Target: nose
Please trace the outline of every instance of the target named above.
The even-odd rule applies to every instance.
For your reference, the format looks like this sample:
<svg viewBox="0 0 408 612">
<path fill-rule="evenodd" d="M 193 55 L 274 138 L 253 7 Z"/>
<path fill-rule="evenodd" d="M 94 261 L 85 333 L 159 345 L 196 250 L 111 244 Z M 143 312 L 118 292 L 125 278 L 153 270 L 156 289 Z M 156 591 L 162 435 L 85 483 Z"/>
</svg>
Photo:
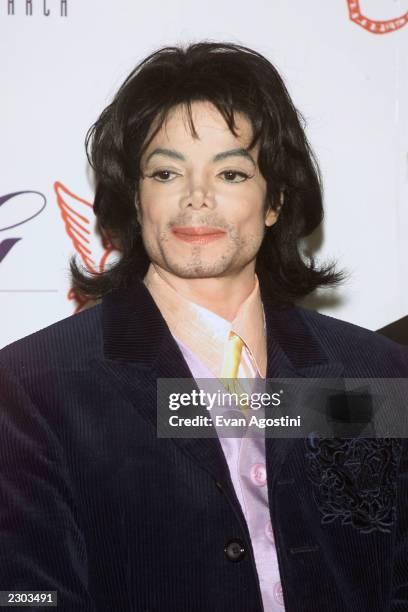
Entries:
<svg viewBox="0 0 408 612">
<path fill-rule="evenodd" d="M 183 208 L 188 207 L 195 209 L 199 209 L 203 207 L 212 209 L 215 205 L 214 194 L 210 184 L 202 177 L 195 177 L 190 180 L 186 194 L 182 199 L 182 204 Z"/>
</svg>

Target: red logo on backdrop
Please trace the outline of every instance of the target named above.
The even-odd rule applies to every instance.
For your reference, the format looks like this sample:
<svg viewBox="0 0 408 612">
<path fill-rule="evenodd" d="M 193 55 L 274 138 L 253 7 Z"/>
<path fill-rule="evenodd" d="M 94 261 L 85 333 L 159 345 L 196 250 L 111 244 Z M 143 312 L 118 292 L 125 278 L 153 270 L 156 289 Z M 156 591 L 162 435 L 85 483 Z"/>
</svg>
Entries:
<svg viewBox="0 0 408 612">
<path fill-rule="evenodd" d="M 377 20 L 371 19 L 362 13 L 360 9 L 360 0 L 347 0 L 350 19 L 361 27 L 374 34 L 386 34 L 402 28 L 408 23 L 408 11 L 404 14 L 393 19 L 383 20 Z"/>
<path fill-rule="evenodd" d="M 103 272 L 108 262 L 113 259 L 111 254 L 119 251 L 105 233 L 98 231 L 94 228 L 95 218 L 92 208 L 92 204 L 73 193 L 63 183 L 56 181 L 54 185 L 57 201 L 65 227 L 66 232 L 71 240 L 72 244 L 87 270 L 93 273 L 99 273 Z M 86 300 L 72 288 L 67 294 L 68 300 L 73 300 L 77 303 L 75 314 L 83 309 L 92 300 Z"/>
</svg>

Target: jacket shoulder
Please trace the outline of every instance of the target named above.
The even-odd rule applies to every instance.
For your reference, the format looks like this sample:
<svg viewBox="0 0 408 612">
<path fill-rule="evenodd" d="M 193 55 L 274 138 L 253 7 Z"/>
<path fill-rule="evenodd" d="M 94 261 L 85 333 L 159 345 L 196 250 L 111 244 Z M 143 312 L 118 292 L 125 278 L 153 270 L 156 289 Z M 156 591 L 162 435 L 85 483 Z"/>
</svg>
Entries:
<svg viewBox="0 0 408 612">
<path fill-rule="evenodd" d="M 22 367 L 30 367 L 31 369 L 65 367 L 74 367 L 102 354 L 101 305 L 97 304 L 85 310 L 67 317 L 42 329 L 11 343 L 0 350 L 0 363 L 17 371 Z"/>
<path fill-rule="evenodd" d="M 408 376 L 408 348 L 376 332 L 346 321 L 302 307 L 297 307 L 299 314 L 319 340 L 328 355 L 334 360 L 352 363 L 356 361 L 383 364 L 385 368 L 388 363 L 392 370 L 400 372 L 401 377 Z"/>
</svg>

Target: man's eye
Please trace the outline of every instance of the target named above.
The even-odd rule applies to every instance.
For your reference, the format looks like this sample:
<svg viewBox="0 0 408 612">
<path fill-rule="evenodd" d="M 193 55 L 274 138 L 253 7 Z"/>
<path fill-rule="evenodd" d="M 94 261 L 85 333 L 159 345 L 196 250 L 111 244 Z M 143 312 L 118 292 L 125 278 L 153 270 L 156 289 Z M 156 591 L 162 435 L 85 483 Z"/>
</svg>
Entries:
<svg viewBox="0 0 408 612">
<path fill-rule="evenodd" d="M 238 183 L 246 180 L 251 177 L 250 176 L 244 172 L 240 171 L 237 171 L 231 170 L 229 171 L 225 171 L 219 174 L 225 178 L 223 179 L 227 182 Z"/>
<path fill-rule="evenodd" d="M 158 170 L 150 175 L 150 177 L 155 179 L 161 182 L 168 182 L 170 181 L 177 176 L 177 173 L 172 171 L 166 170 Z"/>
</svg>

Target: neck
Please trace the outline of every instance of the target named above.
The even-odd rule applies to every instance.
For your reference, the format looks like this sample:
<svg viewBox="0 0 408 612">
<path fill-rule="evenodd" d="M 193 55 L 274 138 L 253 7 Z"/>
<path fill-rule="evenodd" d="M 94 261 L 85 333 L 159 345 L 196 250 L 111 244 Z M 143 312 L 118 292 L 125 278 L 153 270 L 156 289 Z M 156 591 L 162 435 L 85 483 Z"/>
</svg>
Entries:
<svg viewBox="0 0 408 612">
<path fill-rule="evenodd" d="M 252 261 L 253 265 L 249 265 L 234 275 L 232 274 L 221 277 L 199 278 L 185 278 L 179 277 L 171 273 L 154 263 L 152 264 L 157 274 L 182 296 L 187 299 L 213 312 L 219 316 L 231 322 L 233 321 L 241 305 L 254 289 L 255 283 L 255 268 Z"/>
</svg>

